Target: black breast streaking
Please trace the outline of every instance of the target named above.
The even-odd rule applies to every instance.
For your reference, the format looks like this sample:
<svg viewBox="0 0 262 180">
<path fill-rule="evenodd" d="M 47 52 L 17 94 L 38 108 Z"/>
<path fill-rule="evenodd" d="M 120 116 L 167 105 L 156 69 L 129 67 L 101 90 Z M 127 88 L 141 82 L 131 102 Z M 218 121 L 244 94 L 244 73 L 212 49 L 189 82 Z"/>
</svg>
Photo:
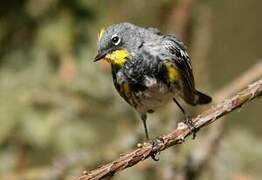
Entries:
<svg viewBox="0 0 262 180">
<path fill-rule="evenodd" d="M 123 66 L 112 65 L 112 72 L 114 84 L 120 95 L 131 105 L 138 110 L 139 109 L 143 109 L 143 111 L 154 110 L 154 108 L 150 108 L 150 104 L 155 104 L 155 106 L 161 105 L 162 98 L 159 98 L 167 95 L 165 94 L 169 91 L 167 79 L 167 72 L 166 67 L 163 62 L 159 59 L 155 57 L 147 57 L 143 57 L 135 58 L 127 60 Z"/>
<path fill-rule="evenodd" d="M 147 56 L 140 56 L 138 57 L 127 61 L 122 68 L 123 74 L 130 85 L 130 86 L 136 88 L 133 90 L 142 90 L 146 88 L 148 88 L 147 79 L 154 79 L 159 82 L 165 82 L 167 78 L 166 68 L 161 60 L 155 57 Z"/>
</svg>

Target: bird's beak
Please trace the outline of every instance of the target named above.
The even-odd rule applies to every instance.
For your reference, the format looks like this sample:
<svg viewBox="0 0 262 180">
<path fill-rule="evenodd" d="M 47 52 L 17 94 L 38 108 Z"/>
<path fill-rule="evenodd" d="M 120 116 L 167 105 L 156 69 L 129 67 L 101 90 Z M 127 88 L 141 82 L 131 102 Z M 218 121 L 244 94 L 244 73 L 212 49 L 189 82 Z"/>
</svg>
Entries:
<svg viewBox="0 0 262 180">
<path fill-rule="evenodd" d="M 97 52 L 99 53 L 95 56 L 94 61 L 95 62 L 103 59 L 107 54 L 107 52 Z"/>
</svg>

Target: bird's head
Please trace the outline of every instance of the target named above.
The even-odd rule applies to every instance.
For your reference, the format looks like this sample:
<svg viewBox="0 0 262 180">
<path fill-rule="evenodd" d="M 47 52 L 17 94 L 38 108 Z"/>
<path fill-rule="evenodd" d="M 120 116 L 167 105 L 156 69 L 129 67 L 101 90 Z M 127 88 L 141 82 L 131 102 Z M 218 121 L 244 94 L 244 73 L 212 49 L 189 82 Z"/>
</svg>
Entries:
<svg viewBox="0 0 262 180">
<path fill-rule="evenodd" d="M 105 29 L 102 29 L 99 34 L 98 41 L 98 52 L 96 56 L 94 61 L 102 60 L 103 59 L 108 61 L 109 63 L 119 65 L 123 65 L 137 48 L 142 44 L 142 39 L 140 35 L 140 32 L 139 27 L 129 23 L 118 23 L 120 24 L 116 24 L 112 25 Z"/>
</svg>

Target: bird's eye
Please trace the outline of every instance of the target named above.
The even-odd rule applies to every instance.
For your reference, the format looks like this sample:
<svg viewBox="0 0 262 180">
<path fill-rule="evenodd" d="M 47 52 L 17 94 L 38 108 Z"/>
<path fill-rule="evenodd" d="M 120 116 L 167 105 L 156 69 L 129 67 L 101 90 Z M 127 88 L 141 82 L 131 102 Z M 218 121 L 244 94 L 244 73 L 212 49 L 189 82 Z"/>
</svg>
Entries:
<svg viewBox="0 0 262 180">
<path fill-rule="evenodd" d="M 119 45 L 121 41 L 121 40 L 119 36 L 115 34 L 115 35 L 112 36 L 111 40 L 114 45 Z"/>
</svg>

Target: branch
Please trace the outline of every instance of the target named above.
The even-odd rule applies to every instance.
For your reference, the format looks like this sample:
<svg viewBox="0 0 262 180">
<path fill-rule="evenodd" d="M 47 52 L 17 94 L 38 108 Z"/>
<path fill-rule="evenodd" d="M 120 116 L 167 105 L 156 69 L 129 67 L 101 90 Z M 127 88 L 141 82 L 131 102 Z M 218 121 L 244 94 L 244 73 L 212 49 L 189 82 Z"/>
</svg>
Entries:
<svg viewBox="0 0 262 180">
<path fill-rule="evenodd" d="M 223 127 L 225 120 L 226 115 L 216 123 L 210 128 L 204 138 L 199 145 L 192 150 L 188 157 L 188 160 L 182 172 L 184 179 L 194 179 L 201 174 L 201 172 L 211 159 L 219 148 L 219 142 L 222 136 L 224 131 Z M 249 83 L 254 81 L 262 77 L 262 61 L 258 59 L 258 62 L 250 68 L 239 77 L 229 84 L 220 90 L 216 92 L 212 99 L 217 103 L 219 99 L 223 99 L 230 96 L 244 87 Z"/>
<path fill-rule="evenodd" d="M 195 127 L 200 129 L 205 126 L 216 121 L 216 120 L 225 115 L 240 107 L 242 107 L 252 100 L 259 98 L 262 94 L 262 79 L 260 79 L 235 95 L 212 107 L 200 114 L 196 117 L 192 119 Z M 82 176 L 77 179 L 79 180 L 94 180 L 101 179 L 108 176 L 111 176 L 117 172 L 121 171 L 138 163 L 146 159 L 152 155 L 156 153 L 151 144 L 149 143 L 145 143 L 144 146 L 137 149 L 132 152 L 128 153 L 129 154 L 122 155 L 114 161 L 97 168 L 91 171 L 85 171 Z M 183 143 L 186 137 L 190 135 L 190 131 L 186 124 L 181 122 L 175 130 L 170 133 L 166 135 L 162 136 L 163 142 L 159 143 L 160 151 L 167 149 L 168 147 Z"/>
</svg>

